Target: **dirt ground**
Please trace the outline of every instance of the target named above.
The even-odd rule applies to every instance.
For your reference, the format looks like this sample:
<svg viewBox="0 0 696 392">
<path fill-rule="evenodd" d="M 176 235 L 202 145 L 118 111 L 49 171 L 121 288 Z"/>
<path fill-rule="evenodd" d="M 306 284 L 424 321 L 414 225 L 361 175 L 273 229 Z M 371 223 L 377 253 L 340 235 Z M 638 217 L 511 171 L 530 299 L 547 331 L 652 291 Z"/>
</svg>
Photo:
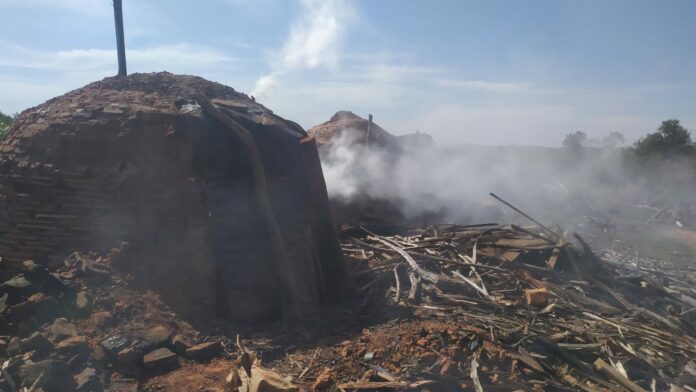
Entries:
<svg viewBox="0 0 696 392">
<path fill-rule="evenodd" d="M 696 229 L 687 227 L 680 227 L 676 224 L 660 223 L 645 224 L 647 220 L 654 214 L 654 210 L 648 209 L 638 205 L 621 205 L 608 215 L 611 221 L 611 227 L 606 231 L 582 218 L 578 218 L 571 228 L 581 233 L 599 253 L 610 250 L 632 256 L 659 260 L 676 268 L 689 268 L 696 269 Z"/>
</svg>

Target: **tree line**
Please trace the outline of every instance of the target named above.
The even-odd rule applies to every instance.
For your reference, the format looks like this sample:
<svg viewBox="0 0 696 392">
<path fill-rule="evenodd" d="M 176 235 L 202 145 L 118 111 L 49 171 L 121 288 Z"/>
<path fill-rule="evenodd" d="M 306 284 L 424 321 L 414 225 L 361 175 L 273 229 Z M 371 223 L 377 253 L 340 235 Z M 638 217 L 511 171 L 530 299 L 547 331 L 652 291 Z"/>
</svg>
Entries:
<svg viewBox="0 0 696 392">
<path fill-rule="evenodd" d="M 631 146 L 627 147 L 627 150 L 639 157 L 644 159 L 653 158 L 663 158 L 684 157 L 693 156 L 696 152 L 696 144 L 692 139 L 690 132 L 684 127 L 683 127 L 678 119 L 670 119 L 664 121 L 655 132 L 647 134 L 645 137 L 639 139 Z M 621 147 L 626 141 L 623 135 L 619 132 L 613 132 L 601 139 L 588 138 L 587 133 L 580 131 L 575 131 L 566 135 L 563 141 L 563 146 L 570 150 L 579 150 L 583 148 L 614 147 Z"/>
<path fill-rule="evenodd" d="M 693 193 L 696 189 L 696 143 L 692 138 L 690 131 L 683 126 L 678 119 L 670 119 L 662 122 L 656 130 L 639 139 L 630 145 L 625 146 L 625 138 L 617 131 L 600 140 L 588 138 L 584 132 L 578 131 L 567 134 L 563 140 L 563 147 L 566 151 L 566 164 L 573 165 L 594 160 L 607 151 L 619 159 L 611 161 L 619 168 L 603 168 L 615 174 L 609 179 L 619 186 L 624 181 L 632 181 L 655 193 L 662 193 L 685 200 L 689 199 L 694 200 Z"/>
</svg>

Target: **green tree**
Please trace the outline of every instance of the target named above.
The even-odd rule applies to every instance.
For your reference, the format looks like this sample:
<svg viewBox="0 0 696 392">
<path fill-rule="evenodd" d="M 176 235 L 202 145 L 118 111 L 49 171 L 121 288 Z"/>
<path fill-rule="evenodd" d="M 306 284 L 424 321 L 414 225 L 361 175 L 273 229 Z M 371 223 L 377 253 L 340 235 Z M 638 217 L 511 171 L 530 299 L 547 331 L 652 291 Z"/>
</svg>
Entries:
<svg viewBox="0 0 696 392">
<path fill-rule="evenodd" d="M 563 141 L 563 146 L 569 149 L 574 150 L 580 150 L 581 148 L 586 146 L 588 139 L 586 133 L 581 131 L 576 131 L 566 135 Z"/>
<path fill-rule="evenodd" d="M 694 189 L 696 189 L 696 149 L 689 131 L 683 127 L 677 119 L 671 119 L 662 122 L 656 132 L 651 133 L 640 139 L 630 148 L 625 150 L 624 160 L 636 179 L 642 179 L 649 194 L 663 193 L 666 199 L 674 201 L 679 200 L 692 202 Z"/>
<path fill-rule="evenodd" d="M 601 139 L 601 146 L 607 148 L 616 148 L 620 147 L 625 144 L 626 140 L 623 134 L 619 132 L 613 132 Z"/>
<path fill-rule="evenodd" d="M 648 134 L 646 137 L 639 139 L 634 145 L 636 155 L 642 158 L 648 158 L 652 157 L 659 158 L 685 156 L 693 154 L 696 150 L 689 131 L 681 125 L 679 120 L 675 119 L 670 119 L 663 122 L 656 132 Z"/>
</svg>

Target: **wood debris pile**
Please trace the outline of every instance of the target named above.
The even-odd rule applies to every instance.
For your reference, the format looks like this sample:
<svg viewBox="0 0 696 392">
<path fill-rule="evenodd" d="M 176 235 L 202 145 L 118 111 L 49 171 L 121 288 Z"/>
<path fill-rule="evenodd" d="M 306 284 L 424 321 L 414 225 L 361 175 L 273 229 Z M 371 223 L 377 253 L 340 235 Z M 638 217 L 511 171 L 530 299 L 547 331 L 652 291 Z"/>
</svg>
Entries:
<svg viewBox="0 0 696 392">
<path fill-rule="evenodd" d="M 612 391 L 693 390 L 696 378 L 693 360 L 696 356 L 695 287 L 692 275 L 671 276 L 664 272 L 604 260 L 597 256 L 579 235 L 574 235 L 579 245 L 572 244 L 561 230 L 552 230 L 542 225 L 530 226 L 484 224 L 473 226 L 446 225 L 411 231 L 408 235 L 386 237 L 371 233 L 362 238 L 351 238 L 342 242 L 344 253 L 363 269 L 358 271 L 360 291 L 374 294 L 384 287 L 390 302 L 413 309 L 418 319 L 444 323 L 442 329 L 425 327 L 412 345 L 434 353 L 434 364 L 408 361 L 404 357 L 414 350 L 399 347 L 400 332 L 408 328 L 404 324 L 395 329 L 393 344 L 387 344 L 379 350 L 379 361 L 371 365 L 392 371 L 392 380 L 383 379 L 385 388 L 398 381 L 404 387 L 418 380 L 439 379 L 448 374 L 456 387 L 473 387 L 477 390 L 515 386 L 549 390 L 607 390 Z M 360 389 L 359 385 L 350 383 L 350 388 Z"/>
</svg>

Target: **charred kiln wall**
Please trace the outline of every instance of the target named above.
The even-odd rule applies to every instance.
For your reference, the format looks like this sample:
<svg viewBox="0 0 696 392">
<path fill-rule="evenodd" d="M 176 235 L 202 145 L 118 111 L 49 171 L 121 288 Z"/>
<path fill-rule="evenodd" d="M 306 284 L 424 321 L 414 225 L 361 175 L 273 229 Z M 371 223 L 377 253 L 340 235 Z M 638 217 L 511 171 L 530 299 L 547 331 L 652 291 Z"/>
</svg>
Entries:
<svg viewBox="0 0 696 392">
<path fill-rule="evenodd" d="M 47 262 L 75 249 L 105 250 L 124 241 L 131 243 L 138 252 L 131 264 L 122 266 L 167 298 L 184 303 L 187 308 L 195 301 L 202 307 L 211 307 L 215 300 L 214 284 L 201 284 L 216 278 L 210 252 L 210 228 L 207 221 L 204 201 L 192 169 L 190 149 L 176 137 L 177 121 L 172 115 L 142 115 L 137 120 L 126 122 L 110 121 L 87 124 L 57 125 L 55 129 L 35 135 L 31 141 L 31 159 L 9 160 L 3 161 L 2 173 L 5 215 L 0 228 L 0 255 L 9 262 L 20 262 L 25 259 Z M 187 298 L 177 298 L 186 293 Z"/>
<path fill-rule="evenodd" d="M 254 189 L 249 156 L 240 141 L 221 123 L 198 110 L 181 113 L 176 109 L 139 111 L 110 105 L 92 110 L 71 110 L 67 121 L 42 121 L 41 107 L 20 118 L 20 123 L 0 148 L 0 255 L 4 260 L 3 272 L 27 259 L 49 263 L 76 249 L 104 250 L 128 241 L 130 250 L 117 267 L 134 277 L 134 283 L 157 291 L 172 308 L 193 316 L 223 316 L 243 323 L 278 318 L 288 305 L 287 278 L 279 272 L 270 249 L 268 229 L 261 218 Z M 262 157 L 273 214 L 281 230 L 285 247 L 296 278 L 296 296 L 304 306 L 312 307 L 338 300 L 345 291 L 345 273 L 328 209 L 326 192 L 315 146 L 299 126 L 268 113 L 251 113 L 242 105 L 235 110 L 219 108 L 250 132 Z"/>
</svg>

